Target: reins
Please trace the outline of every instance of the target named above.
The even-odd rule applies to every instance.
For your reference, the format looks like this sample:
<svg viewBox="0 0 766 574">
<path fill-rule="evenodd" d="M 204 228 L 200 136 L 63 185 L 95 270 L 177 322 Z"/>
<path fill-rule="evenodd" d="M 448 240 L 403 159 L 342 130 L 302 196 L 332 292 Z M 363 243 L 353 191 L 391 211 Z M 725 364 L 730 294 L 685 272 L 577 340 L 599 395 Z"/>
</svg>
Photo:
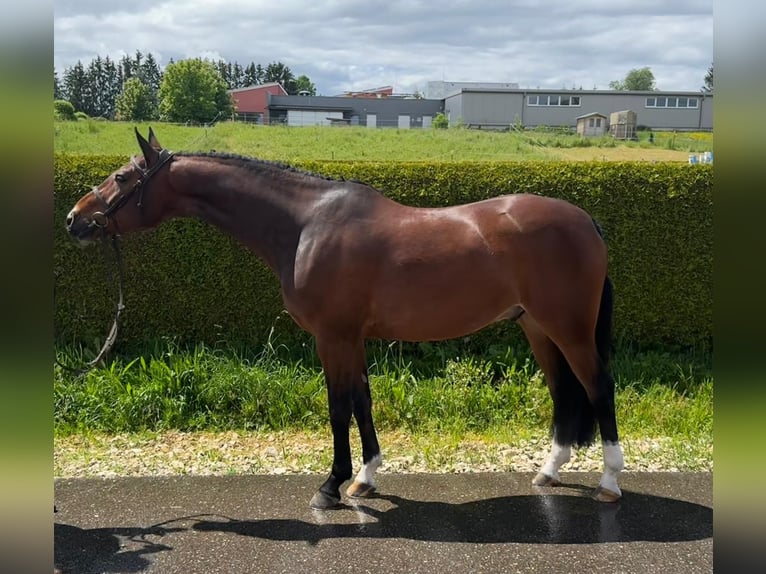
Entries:
<svg viewBox="0 0 766 574">
<path fill-rule="evenodd" d="M 60 367 L 68 371 L 81 375 L 102 362 L 104 358 L 114 345 L 117 336 L 119 319 L 121 314 L 125 307 L 123 297 L 123 269 L 121 253 L 119 242 L 119 235 L 112 235 L 111 240 L 117 268 L 118 298 L 116 306 L 114 319 L 110 330 L 101 348 L 96 357 L 92 360 L 79 367 L 75 367 L 62 363 L 56 355 L 55 359 L 55 363 Z M 56 304 L 56 280 L 57 276 L 54 272 L 54 309 Z M 112 272 L 109 272 L 111 283 L 114 283 L 114 277 Z M 105 252 L 105 259 L 108 265 L 108 258 Z"/>
<path fill-rule="evenodd" d="M 164 165 L 173 159 L 174 152 L 162 148 L 159 152 L 159 161 L 148 169 L 141 168 L 135 160 L 135 158 L 131 158 L 131 162 L 136 170 L 140 173 L 141 177 L 129 191 L 119 196 L 110 203 L 103 197 L 97 187 L 93 188 L 92 192 L 101 202 L 104 206 L 104 211 L 93 213 L 91 225 L 100 228 L 106 228 L 110 220 L 110 216 L 125 204 L 138 190 L 139 194 L 137 206 L 142 207 L 144 190 L 150 178 Z M 114 344 L 117 336 L 119 318 L 125 307 L 123 301 L 123 268 L 119 240 L 119 229 L 115 220 L 111 220 L 117 233 L 110 236 L 117 268 L 118 286 L 118 298 L 113 323 L 101 349 L 95 358 L 80 367 L 74 367 L 64 364 L 55 356 L 55 363 L 60 367 L 79 376 L 101 363 Z M 56 276 L 54 272 L 54 309 L 56 302 Z M 113 273 L 110 272 L 111 283 L 114 282 Z"/>
</svg>

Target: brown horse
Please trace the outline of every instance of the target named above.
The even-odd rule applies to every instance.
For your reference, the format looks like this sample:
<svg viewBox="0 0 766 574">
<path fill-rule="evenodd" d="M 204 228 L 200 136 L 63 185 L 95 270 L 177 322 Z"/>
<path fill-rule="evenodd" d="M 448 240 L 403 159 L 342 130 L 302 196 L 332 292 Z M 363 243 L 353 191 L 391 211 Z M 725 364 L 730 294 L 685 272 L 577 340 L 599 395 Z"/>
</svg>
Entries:
<svg viewBox="0 0 766 574">
<path fill-rule="evenodd" d="M 500 320 L 518 320 L 547 381 L 553 401 L 553 444 L 549 458 L 533 482 L 539 486 L 559 484 L 559 467 L 569 460 L 571 447 L 591 443 L 599 426 L 604 451 L 604 472 L 594 498 L 613 502 L 622 496 L 616 479 L 624 464 L 616 424 L 613 381 L 607 369 L 611 340 L 612 290 L 607 274 L 607 249 L 596 225 L 585 211 L 565 201 L 533 195 L 515 194 L 447 208 L 415 208 L 401 205 L 362 183 L 326 179 L 278 164 L 223 154 L 174 154 L 162 148 L 150 128 L 148 141 L 135 130 L 142 152 L 81 198 L 67 216 L 66 226 L 71 235 L 83 242 L 154 227 L 172 217 L 199 217 L 233 236 L 260 256 L 279 279 L 285 308 L 300 327 L 314 335 L 327 386 L 335 453 L 331 473 L 310 502 L 313 508 L 331 508 L 340 503 L 340 486 L 353 476 L 348 433 L 352 414 L 357 421 L 363 450 L 363 466 L 346 492 L 350 496 L 368 496 L 375 488 L 375 473 L 382 460 L 373 421 L 364 340 L 374 338 L 408 341 L 437 341 L 463 336 Z"/>
</svg>

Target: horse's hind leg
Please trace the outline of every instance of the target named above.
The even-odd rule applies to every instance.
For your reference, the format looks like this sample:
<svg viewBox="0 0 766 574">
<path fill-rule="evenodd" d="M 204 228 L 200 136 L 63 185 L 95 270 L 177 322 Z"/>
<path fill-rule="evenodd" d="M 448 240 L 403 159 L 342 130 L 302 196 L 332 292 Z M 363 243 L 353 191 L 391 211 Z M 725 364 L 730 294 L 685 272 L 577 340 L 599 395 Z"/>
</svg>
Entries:
<svg viewBox="0 0 766 574">
<path fill-rule="evenodd" d="M 354 385 L 352 391 L 353 413 L 358 425 L 362 445 L 363 457 L 363 466 L 357 475 L 353 483 L 347 488 L 347 494 L 352 497 L 363 497 L 368 496 L 376 490 L 375 473 L 382 461 L 378 442 L 372 416 L 372 402 L 367 370 L 365 366 L 360 378 Z"/>
<path fill-rule="evenodd" d="M 581 344 L 565 347 L 563 351 L 574 372 L 583 384 L 590 402 L 593 406 L 600 431 L 602 441 L 604 464 L 604 471 L 594 498 L 606 502 L 613 502 L 621 498 L 621 491 L 616 480 L 624 465 L 623 453 L 619 443 L 615 409 L 615 393 L 614 382 L 601 358 L 592 345 Z"/>
<path fill-rule="evenodd" d="M 558 347 L 542 330 L 533 318 L 527 313 L 519 321 L 529 342 L 535 357 L 543 373 L 553 401 L 552 447 L 548 458 L 534 479 L 533 484 L 537 486 L 556 486 L 560 484 L 559 470 L 561 466 L 570 460 L 572 445 L 578 446 L 592 441 L 595 431 L 595 415 L 583 388 L 578 381 Z"/>
</svg>

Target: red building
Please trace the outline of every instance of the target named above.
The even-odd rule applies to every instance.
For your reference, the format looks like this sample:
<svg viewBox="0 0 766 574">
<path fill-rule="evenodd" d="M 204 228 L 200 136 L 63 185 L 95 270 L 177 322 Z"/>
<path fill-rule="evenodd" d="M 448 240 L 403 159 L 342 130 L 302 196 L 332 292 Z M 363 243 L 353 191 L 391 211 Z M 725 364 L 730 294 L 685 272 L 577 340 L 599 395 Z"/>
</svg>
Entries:
<svg viewBox="0 0 766 574">
<path fill-rule="evenodd" d="M 233 102 L 235 111 L 239 120 L 268 124 L 269 120 L 268 100 L 269 94 L 283 96 L 288 94 L 279 83 L 268 83 L 270 84 L 255 85 L 243 88 L 228 90 Z"/>
</svg>

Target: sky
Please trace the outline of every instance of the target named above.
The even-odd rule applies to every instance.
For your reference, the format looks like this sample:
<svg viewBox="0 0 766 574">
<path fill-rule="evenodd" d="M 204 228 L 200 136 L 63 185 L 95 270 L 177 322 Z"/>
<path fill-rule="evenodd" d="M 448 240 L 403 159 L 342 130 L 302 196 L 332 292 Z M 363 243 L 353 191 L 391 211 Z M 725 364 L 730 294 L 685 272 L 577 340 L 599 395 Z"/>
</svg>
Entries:
<svg viewBox="0 0 766 574">
<path fill-rule="evenodd" d="M 54 0 L 54 65 L 59 75 L 79 61 L 86 66 L 98 56 L 118 59 L 137 52 L 152 53 L 163 69 L 171 59 L 204 58 L 246 65 L 279 61 L 288 66 L 296 77 L 305 73 L 315 85 L 320 96 L 391 85 L 396 93 L 425 92 L 429 80 L 517 83 L 521 88 L 559 89 L 563 88 L 608 89 L 610 80 L 623 80 L 630 70 L 648 66 L 654 74 L 657 89 L 699 91 L 713 59 L 713 0 L 569 0 L 561 3 L 532 0 L 388 0 L 224 0 L 135 0 L 117 3 L 99 0 Z"/>
</svg>

